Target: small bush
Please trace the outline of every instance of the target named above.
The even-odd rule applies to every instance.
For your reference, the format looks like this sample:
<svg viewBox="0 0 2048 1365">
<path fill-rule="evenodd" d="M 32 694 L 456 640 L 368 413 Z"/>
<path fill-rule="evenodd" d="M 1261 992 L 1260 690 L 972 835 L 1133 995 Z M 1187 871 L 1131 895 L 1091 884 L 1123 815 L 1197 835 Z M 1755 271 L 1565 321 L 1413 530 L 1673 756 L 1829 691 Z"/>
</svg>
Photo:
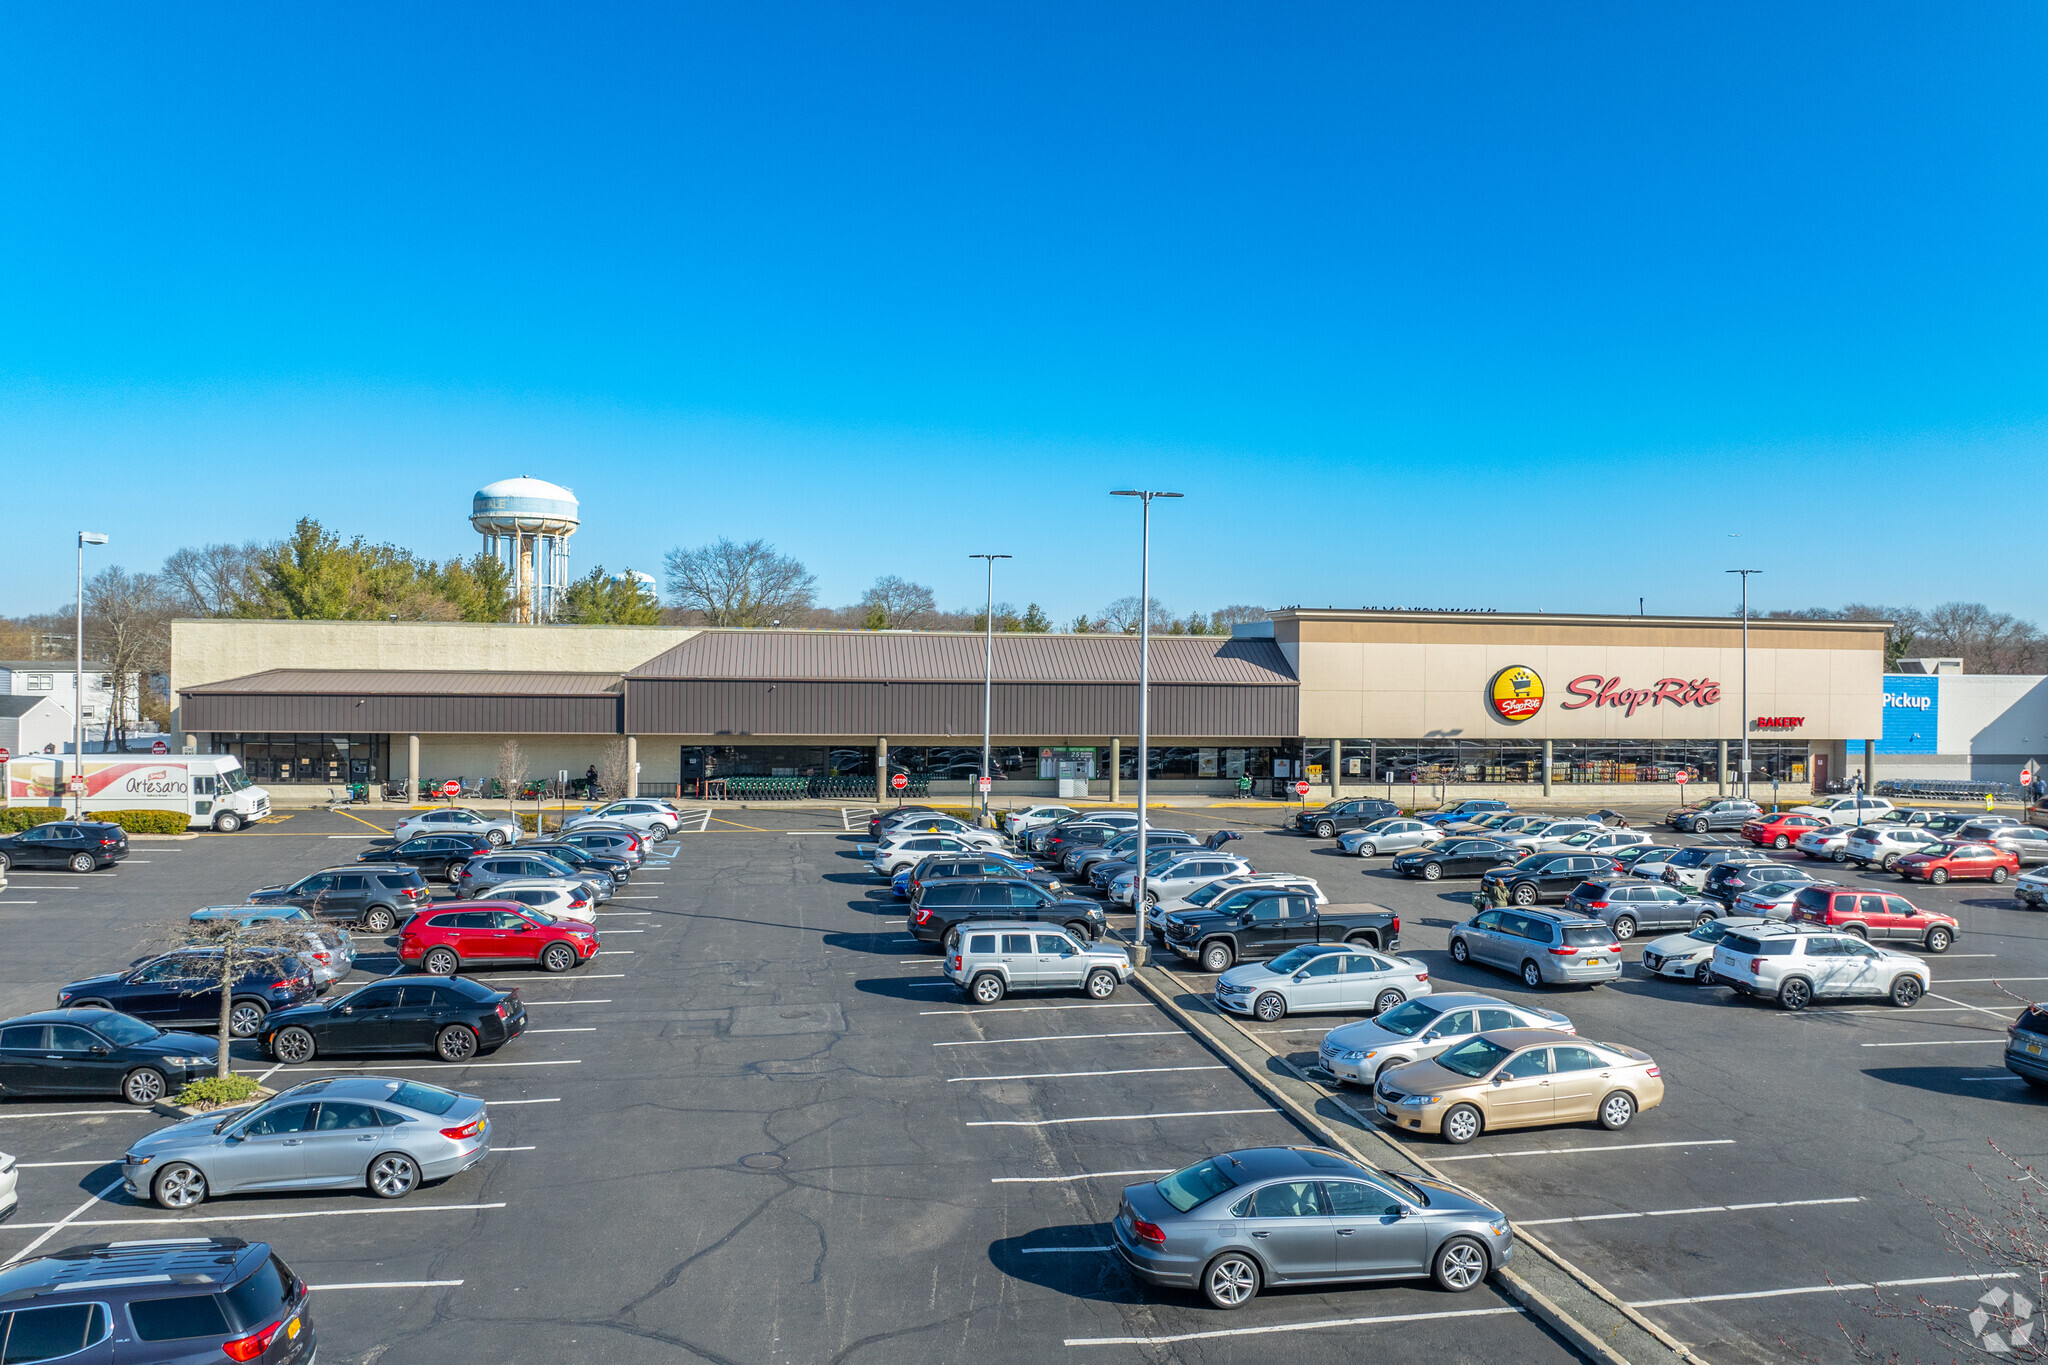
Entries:
<svg viewBox="0 0 2048 1365">
<path fill-rule="evenodd" d="M 141 833 L 165 834 L 185 832 L 189 826 L 189 818 L 180 812 L 156 810 L 120 810 L 116 811 L 86 811 L 86 819 L 116 824 L 130 834 Z M 0 811 L 0 832 L 17 833 L 43 823 L 70 818 L 68 806 L 34 806 L 30 807 L 11 807 Z"/>
<path fill-rule="evenodd" d="M 18 833 L 39 824 L 66 818 L 68 810 L 58 807 L 35 806 L 31 807 L 10 807 L 0 811 L 0 830 L 9 833 Z"/>
<path fill-rule="evenodd" d="M 172 1101 L 177 1105 L 195 1107 L 206 1110 L 244 1103 L 256 1098 L 262 1089 L 254 1078 L 239 1074 L 232 1074 L 226 1077 L 210 1077 L 187 1084 Z"/>
</svg>

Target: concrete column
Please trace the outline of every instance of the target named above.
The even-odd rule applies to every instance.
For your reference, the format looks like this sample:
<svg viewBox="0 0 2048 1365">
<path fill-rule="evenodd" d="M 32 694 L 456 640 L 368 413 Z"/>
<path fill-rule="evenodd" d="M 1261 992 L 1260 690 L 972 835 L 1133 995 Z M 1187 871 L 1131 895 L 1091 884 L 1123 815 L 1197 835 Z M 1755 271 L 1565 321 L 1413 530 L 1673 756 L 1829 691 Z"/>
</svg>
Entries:
<svg viewBox="0 0 2048 1365">
<path fill-rule="evenodd" d="M 183 748 L 188 751 L 196 753 L 198 747 L 196 734 L 188 733 L 183 736 Z"/>
<path fill-rule="evenodd" d="M 630 798 L 638 796 L 638 776 L 637 737 L 628 735 L 626 739 L 626 786 L 625 795 Z"/>
<path fill-rule="evenodd" d="M 1110 754 L 1109 765 L 1110 799 L 1113 804 L 1121 800 L 1121 737 L 1111 737 L 1109 742 Z"/>
<path fill-rule="evenodd" d="M 1723 739 L 1718 744 L 1718 758 L 1717 769 L 1718 795 L 1724 799 L 1728 794 L 1727 771 L 1729 746 L 1727 740 Z"/>
<path fill-rule="evenodd" d="M 1553 793 L 1553 780 L 1552 771 L 1554 755 L 1554 741 L 1547 739 L 1543 742 L 1543 794 L 1548 799 Z"/>
<path fill-rule="evenodd" d="M 1342 798 L 1343 748 L 1341 740 L 1333 739 L 1330 741 L 1331 751 L 1331 788 L 1330 797 L 1333 802 Z"/>
<path fill-rule="evenodd" d="M 889 745 L 885 736 L 877 739 L 876 750 L 876 798 L 878 803 L 886 801 L 890 794 L 888 786 L 888 763 Z"/>
<path fill-rule="evenodd" d="M 1865 793 L 1874 791 L 1875 779 L 1874 767 L 1875 747 L 1874 740 L 1864 740 L 1864 755 L 1863 768 Z"/>
<path fill-rule="evenodd" d="M 407 774 L 410 790 L 415 801 L 424 795 L 422 788 L 422 777 L 420 769 L 420 737 L 416 734 L 408 735 L 408 763 Z"/>
</svg>

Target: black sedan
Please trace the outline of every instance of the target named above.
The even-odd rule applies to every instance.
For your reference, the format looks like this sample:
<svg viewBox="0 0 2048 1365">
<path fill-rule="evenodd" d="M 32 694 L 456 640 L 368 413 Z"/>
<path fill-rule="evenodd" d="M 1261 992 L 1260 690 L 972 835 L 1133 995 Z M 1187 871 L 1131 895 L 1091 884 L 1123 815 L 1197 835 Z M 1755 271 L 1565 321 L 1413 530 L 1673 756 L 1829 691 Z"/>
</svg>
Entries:
<svg viewBox="0 0 2048 1365">
<path fill-rule="evenodd" d="M 465 833 L 438 833 L 417 836 L 394 845 L 367 849 L 359 854 L 359 862 L 409 865 L 419 870 L 423 877 L 438 877 L 452 881 L 454 871 L 476 855 L 494 851 L 495 847 L 484 835 Z"/>
<path fill-rule="evenodd" d="M 1443 877 L 1477 877 L 1492 869 L 1519 861 L 1525 854 L 1525 850 L 1493 839 L 1454 837 L 1433 845 L 1409 850 L 1397 856 L 1391 864 L 1393 870 L 1403 876 L 1433 881 Z"/>
<path fill-rule="evenodd" d="M 79 1008 L 32 1013 L 0 1022 L 0 1096 L 117 1095 L 131 1103 L 146 1106 L 217 1070 L 218 1049 L 215 1041 L 189 1033 L 165 1032 L 146 1022 L 112 1010 Z"/>
<path fill-rule="evenodd" d="M 262 1030 L 260 1042 L 265 1054 L 284 1064 L 302 1064 L 318 1054 L 433 1054 L 448 1062 L 461 1062 L 492 1051 L 523 1031 L 528 1020 L 518 990 L 498 991 L 467 977 L 411 977 L 376 982 L 343 997 L 273 1013 Z"/>
<path fill-rule="evenodd" d="M 59 820 L 37 825 L 18 834 L 0 837 L 0 873 L 12 867 L 31 868 L 66 868 L 82 874 L 115 864 L 129 852 L 127 833 L 117 824 L 79 820 Z"/>
<path fill-rule="evenodd" d="M 219 1021 L 221 1000 L 218 950 L 194 946 L 150 958 L 123 972 L 104 974 L 68 984 L 58 991 L 58 1007 L 115 1010 L 152 1023 L 214 1024 Z M 308 1001 L 318 993 L 309 969 L 296 958 L 280 956 L 257 959 L 234 983 L 230 992 L 229 1032 L 236 1038 L 255 1037 L 269 1012 Z"/>
<path fill-rule="evenodd" d="M 539 842 L 523 842 L 518 846 L 519 852 L 538 854 L 566 864 L 573 869 L 600 872 L 610 876 L 615 885 L 622 885 L 629 879 L 633 865 L 627 861 L 568 842 L 550 840 Z"/>
</svg>

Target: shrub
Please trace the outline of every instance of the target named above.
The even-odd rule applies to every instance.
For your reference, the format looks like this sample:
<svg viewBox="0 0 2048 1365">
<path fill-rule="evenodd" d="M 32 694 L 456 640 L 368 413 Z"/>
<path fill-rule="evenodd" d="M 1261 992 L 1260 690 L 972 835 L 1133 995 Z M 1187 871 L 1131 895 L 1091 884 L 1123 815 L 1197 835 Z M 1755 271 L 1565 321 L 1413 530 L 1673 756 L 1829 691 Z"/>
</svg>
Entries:
<svg viewBox="0 0 2048 1365">
<path fill-rule="evenodd" d="M 189 1083 L 175 1097 L 173 1103 L 208 1110 L 247 1102 L 256 1098 L 263 1089 L 253 1077 L 239 1074 L 232 1074 L 226 1077 L 209 1077 Z"/>
<path fill-rule="evenodd" d="M 36 806 L 32 807 L 11 807 L 0 811 L 0 829 L 8 833 L 18 833 L 39 824 L 65 818 L 68 813 L 64 808 Z"/>
<path fill-rule="evenodd" d="M 156 810 L 120 810 L 116 811 L 87 811 L 86 819 L 116 824 L 129 833 L 183 833 L 189 828 L 189 818 L 181 812 Z M 69 818 L 69 807 L 53 806 L 11 807 L 0 811 L 0 830 L 9 833 L 20 832 L 39 824 Z"/>
</svg>

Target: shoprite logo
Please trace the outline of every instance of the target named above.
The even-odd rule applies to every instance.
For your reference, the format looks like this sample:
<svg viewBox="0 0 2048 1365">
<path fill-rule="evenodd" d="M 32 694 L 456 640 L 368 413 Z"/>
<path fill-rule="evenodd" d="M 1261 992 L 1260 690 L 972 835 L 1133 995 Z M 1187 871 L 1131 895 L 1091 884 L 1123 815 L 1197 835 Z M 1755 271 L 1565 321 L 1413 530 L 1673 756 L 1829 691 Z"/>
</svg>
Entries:
<svg viewBox="0 0 2048 1365">
<path fill-rule="evenodd" d="M 1490 703 L 1501 719 L 1517 724 L 1537 714 L 1543 705 L 1544 689 L 1540 676 L 1525 666 L 1516 665 L 1501 669 L 1493 678 L 1490 689 Z"/>
</svg>

